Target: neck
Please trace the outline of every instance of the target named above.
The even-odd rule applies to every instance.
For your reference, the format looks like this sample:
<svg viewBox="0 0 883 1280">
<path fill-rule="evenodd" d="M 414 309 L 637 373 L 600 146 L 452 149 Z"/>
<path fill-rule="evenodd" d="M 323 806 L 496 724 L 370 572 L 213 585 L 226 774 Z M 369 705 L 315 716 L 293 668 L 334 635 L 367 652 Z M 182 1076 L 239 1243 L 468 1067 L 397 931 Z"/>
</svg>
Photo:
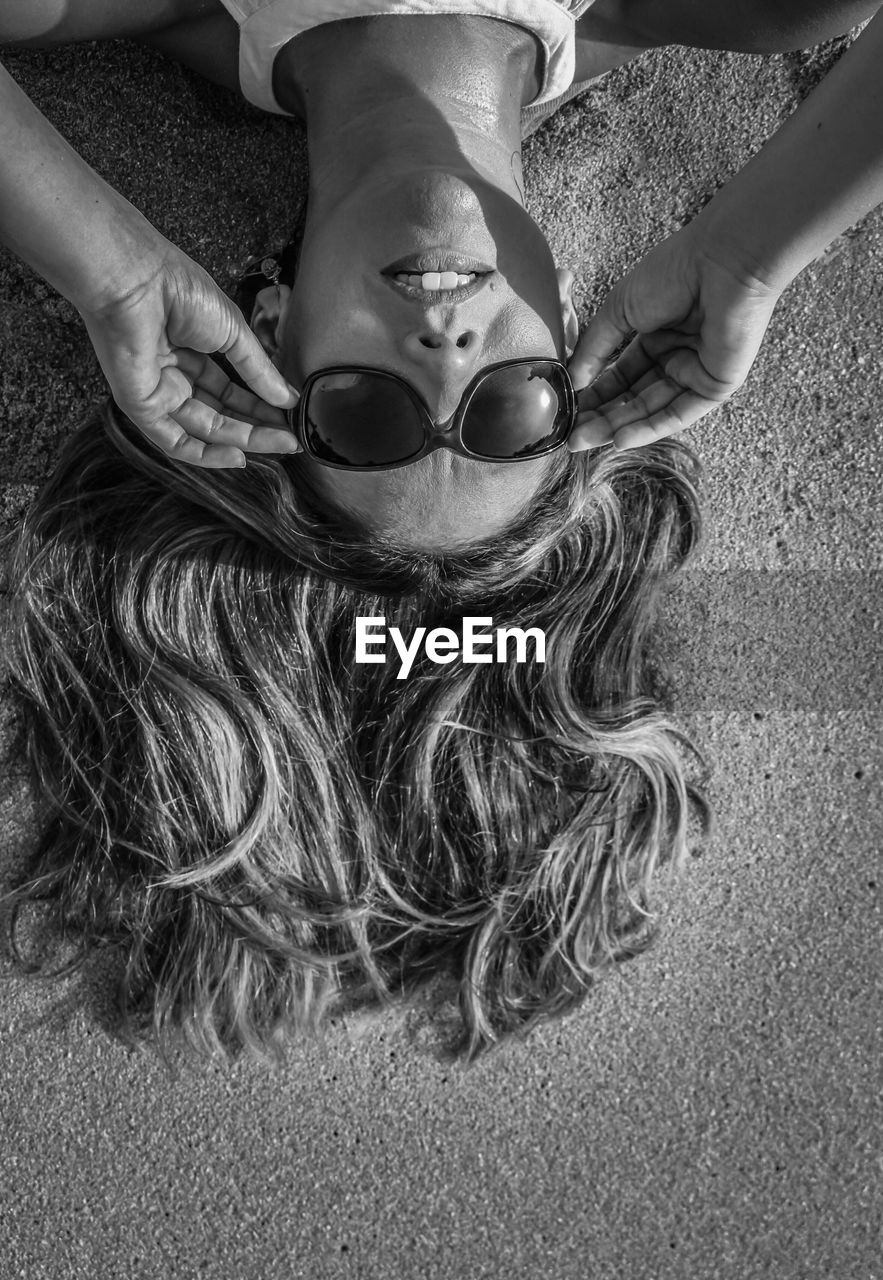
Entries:
<svg viewBox="0 0 883 1280">
<path fill-rule="evenodd" d="M 363 185 L 368 187 L 421 173 L 480 176 L 524 204 L 521 170 L 521 107 L 538 94 L 538 43 L 528 31 L 498 19 L 435 14 L 431 16 L 391 16 L 343 21 L 312 28 L 281 51 L 274 72 L 274 88 L 280 105 L 306 119 L 310 167 L 310 205 L 314 216 Z"/>
</svg>

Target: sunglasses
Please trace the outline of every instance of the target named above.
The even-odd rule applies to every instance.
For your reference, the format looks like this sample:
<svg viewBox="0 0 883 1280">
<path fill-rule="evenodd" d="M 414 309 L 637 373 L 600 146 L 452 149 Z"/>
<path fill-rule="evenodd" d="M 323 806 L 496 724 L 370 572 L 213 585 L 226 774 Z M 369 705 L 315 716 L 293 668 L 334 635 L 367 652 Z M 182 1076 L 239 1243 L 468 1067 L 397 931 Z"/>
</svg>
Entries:
<svg viewBox="0 0 883 1280">
<path fill-rule="evenodd" d="M 289 412 L 289 422 L 306 454 L 325 466 L 356 471 L 386 470 L 405 466 L 440 448 L 473 458 L 492 462 L 516 462 L 543 456 L 563 446 L 576 421 L 577 396 L 565 365 L 554 358 L 520 358 L 487 365 L 469 383 L 451 420 L 440 429 L 433 421 L 428 405 L 411 384 L 396 374 L 366 366 L 337 366 L 315 371 L 305 380 L 298 403 Z"/>
</svg>

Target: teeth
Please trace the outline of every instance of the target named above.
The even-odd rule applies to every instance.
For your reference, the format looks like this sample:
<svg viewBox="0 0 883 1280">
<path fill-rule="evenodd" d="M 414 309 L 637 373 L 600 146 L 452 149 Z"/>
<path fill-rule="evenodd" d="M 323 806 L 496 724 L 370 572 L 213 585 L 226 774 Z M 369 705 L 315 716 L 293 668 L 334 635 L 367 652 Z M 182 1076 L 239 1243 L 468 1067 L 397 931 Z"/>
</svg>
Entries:
<svg viewBox="0 0 883 1280">
<path fill-rule="evenodd" d="M 408 273 L 398 273 L 395 277 L 399 282 L 429 291 L 451 290 L 468 285 L 477 278 L 475 273 L 461 274 L 451 271 L 445 272 L 428 272 L 421 275 Z"/>
</svg>

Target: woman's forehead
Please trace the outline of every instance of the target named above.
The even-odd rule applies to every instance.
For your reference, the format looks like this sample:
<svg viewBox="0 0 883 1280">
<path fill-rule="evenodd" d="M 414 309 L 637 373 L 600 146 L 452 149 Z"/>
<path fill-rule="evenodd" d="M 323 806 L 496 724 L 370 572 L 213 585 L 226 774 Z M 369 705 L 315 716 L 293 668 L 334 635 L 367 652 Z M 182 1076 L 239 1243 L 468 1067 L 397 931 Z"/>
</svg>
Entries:
<svg viewBox="0 0 883 1280">
<path fill-rule="evenodd" d="M 509 527 L 541 489 L 557 464 L 558 454 L 514 464 L 488 463 L 439 450 L 408 466 L 389 471 L 368 473 L 343 471 L 327 468 L 309 458 L 298 458 L 298 465 L 308 470 L 312 483 L 320 497 L 369 529 L 404 546 L 440 551 L 487 539 Z"/>
</svg>

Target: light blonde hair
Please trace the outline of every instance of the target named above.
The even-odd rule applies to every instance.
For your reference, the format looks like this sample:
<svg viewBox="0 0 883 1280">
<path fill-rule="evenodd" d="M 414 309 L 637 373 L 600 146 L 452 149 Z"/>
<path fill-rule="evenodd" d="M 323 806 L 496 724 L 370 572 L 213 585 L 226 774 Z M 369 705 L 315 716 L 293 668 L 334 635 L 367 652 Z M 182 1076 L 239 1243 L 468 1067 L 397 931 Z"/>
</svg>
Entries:
<svg viewBox="0 0 883 1280">
<path fill-rule="evenodd" d="M 122 947 L 121 1016 L 130 1033 L 151 1028 L 162 1045 L 176 1027 L 202 1051 L 274 1056 L 290 1031 L 316 1032 L 334 1011 L 412 998 L 440 972 L 456 987 L 463 1026 L 450 1052 L 470 1062 L 507 1037 L 579 1007 L 601 970 L 644 949 L 655 933 L 649 891 L 656 866 L 684 859 L 691 802 L 704 804 L 684 772 L 684 738 L 659 700 L 661 679 L 655 655 L 660 591 L 694 547 L 699 530 L 695 461 L 683 445 L 669 440 L 637 453 L 564 454 L 527 516 L 491 545 L 445 556 L 376 545 L 334 513 L 319 510 L 297 463 L 254 456 L 243 471 L 213 471 L 172 463 L 109 405 L 73 435 L 23 525 L 13 556 L 14 627 L 10 661 L 34 782 L 50 813 L 29 875 L 12 894 L 11 934 L 24 903 L 48 902 L 61 929 L 79 940 L 76 964 L 101 944 Z M 354 618 L 371 613 L 402 627 L 462 626 L 463 615 L 491 615 L 497 626 L 540 626 L 546 633 L 546 663 L 437 666 L 419 656 L 407 681 L 396 681 L 394 666 L 353 665 Z"/>
</svg>

